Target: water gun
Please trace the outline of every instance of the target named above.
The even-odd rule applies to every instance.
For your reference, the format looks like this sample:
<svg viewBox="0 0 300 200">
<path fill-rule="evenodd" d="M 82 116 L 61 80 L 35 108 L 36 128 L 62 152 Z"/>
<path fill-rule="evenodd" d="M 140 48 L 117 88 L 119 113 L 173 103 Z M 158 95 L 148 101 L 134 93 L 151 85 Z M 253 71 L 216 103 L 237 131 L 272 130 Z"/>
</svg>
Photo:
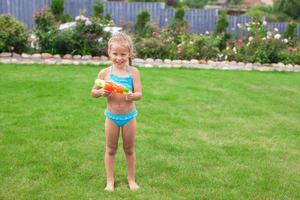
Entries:
<svg viewBox="0 0 300 200">
<path fill-rule="evenodd" d="M 125 94 L 132 91 L 128 90 L 130 89 L 123 87 L 125 86 L 119 85 L 113 82 L 109 82 L 101 79 L 96 79 L 95 81 L 95 85 L 99 86 L 99 87 L 104 89 L 113 93 L 118 93 Z"/>
</svg>

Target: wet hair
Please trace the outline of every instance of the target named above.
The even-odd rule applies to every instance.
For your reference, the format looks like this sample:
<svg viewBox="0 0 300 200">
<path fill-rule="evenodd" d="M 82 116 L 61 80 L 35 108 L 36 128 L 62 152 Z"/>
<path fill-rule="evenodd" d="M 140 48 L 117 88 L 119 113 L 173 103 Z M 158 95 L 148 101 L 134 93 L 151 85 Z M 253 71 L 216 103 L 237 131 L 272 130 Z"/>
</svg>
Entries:
<svg viewBox="0 0 300 200">
<path fill-rule="evenodd" d="M 124 32 L 115 32 L 111 37 L 108 42 L 108 51 L 109 53 L 112 44 L 115 43 L 122 45 L 126 45 L 124 46 L 128 47 L 130 56 L 129 59 L 129 63 L 130 67 L 132 64 L 132 60 L 134 56 L 135 52 L 134 45 L 133 47 L 133 42 L 130 36 Z"/>
</svg>

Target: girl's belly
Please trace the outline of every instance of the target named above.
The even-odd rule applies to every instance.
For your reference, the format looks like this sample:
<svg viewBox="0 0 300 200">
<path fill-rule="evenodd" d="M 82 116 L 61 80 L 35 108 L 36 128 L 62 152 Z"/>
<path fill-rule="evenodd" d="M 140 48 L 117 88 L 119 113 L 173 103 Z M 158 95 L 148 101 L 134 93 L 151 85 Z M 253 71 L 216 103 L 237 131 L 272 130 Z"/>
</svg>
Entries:
<svg viewBox="0 0 300 200">
<path fill-rule="evenodd" d="M 134 102 L 132 101 L 126 101 L 125 99 L 125 95 L 115 94 L 116 95 L 107 98 L 108 104 L 107 102 L 107 107 L 108 111 L 109 111 L 115 114 L 126 114 L 132 112 L 135 108 Z"/>
</svg>

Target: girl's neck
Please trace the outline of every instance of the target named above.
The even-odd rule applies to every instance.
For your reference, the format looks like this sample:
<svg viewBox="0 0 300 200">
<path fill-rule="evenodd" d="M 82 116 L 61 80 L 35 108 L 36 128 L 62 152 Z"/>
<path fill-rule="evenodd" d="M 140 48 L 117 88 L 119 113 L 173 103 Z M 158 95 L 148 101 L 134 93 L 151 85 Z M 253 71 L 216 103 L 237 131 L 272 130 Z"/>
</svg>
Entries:
<svg viewBox="0 0 300 200">
<path fill-rule="evenodd" d="M 121 67 L 117 67 L 119 66 L 112 65 L 112 68 L 118 71 L 126 71 L 127 68 L 128 70 L 128 65 L 127 64 Z"/>
<path fill-rule="evenodd" d="M 128 70 L 128 65 L 127 65 L 120 67 L 119 67 L 112 65 L 112 69 L 111 72 L 117 75 L 123 76 L 128 75 L 128 71 L 127 68 Z"/>
</svg>

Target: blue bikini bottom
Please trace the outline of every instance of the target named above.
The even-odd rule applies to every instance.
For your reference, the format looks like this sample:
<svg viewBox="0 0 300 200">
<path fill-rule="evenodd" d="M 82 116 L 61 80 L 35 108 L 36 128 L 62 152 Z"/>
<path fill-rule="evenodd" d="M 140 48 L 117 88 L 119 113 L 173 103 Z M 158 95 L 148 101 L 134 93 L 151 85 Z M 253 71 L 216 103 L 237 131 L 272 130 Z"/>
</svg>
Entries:
<svg viewBox="0 0 300 200">
<path fill-rule="evenodd" d="M 125 125 L 127 123 L 135 117 L 136 117 L 138 112 L 136 111 L 138 110 L 135 110 L 132 112 L 125 114 L 115 114 L 110 112 L 106 110 L 105 109 L 104 115 L 109 119 L 113 121 L 116 125 L 121 126 Z"/>
</svg>

